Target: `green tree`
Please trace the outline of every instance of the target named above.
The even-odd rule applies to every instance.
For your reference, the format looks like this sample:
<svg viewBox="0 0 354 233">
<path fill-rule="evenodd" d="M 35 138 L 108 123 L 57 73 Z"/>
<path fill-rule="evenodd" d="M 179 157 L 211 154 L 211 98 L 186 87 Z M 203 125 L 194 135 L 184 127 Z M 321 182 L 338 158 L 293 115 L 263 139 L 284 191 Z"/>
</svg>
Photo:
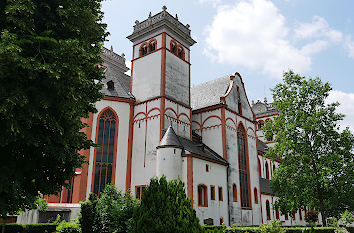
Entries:
<svg viewBox="0 0 354 233">
<path fill-rule="evenodd" d="M 134 210 L 139 206 L 139 202 L 133 198 L 129 192 L 123 193 L 117 189 L 114 185 L 107 185 L 104 190 L 99 199 L 96 205 L 96 216 L 94 221 L 93 232 L 100 233 L 123 233 L 127 232 Z"/>
<path fill-rule="evenodd" d="M 168 182 L 164 176 L 159 179 L 155 178 L 151 180 L 149 185 L 145 190 L 142 198 L 140 207 L 135 211 L 132 219 L 130 232 L 135 233 L 171 233 L 202 232 L 202 230 L 194 209 L 193 209 L 191 200 L 187 199 L 183 183 L 179 180 L 173 180 Z"/>
<path fill-rule="evenodd" d="M 79 131 L 85 126 L 79 119 L 88 116 L 89 112 L 96 112 L 94 103 L 102 98 L 99 81 L 103 78 L 103 72 L 97 65 L 100 61 L 101 47 L 107 35 L 105 31 L 106 25 L 102 23 L 103 14 L 101 10 L 101 0 L 1 0 L 0 5 L 0 147 L 0 214 L 3 216 L 31 206 L 39 192 L 43 194 L 54 194 L 61 190 L 62 185 L 74 175 L 74 169 L 80 167 L 84 161 L 77 151 L 88 148 L 94 144 L 87 139 L 84 133 Z"/>
<path fill-rule="evenodd" d="M 353 210 L 354 182 L 354 171 L 353 154 L 354 138 L 348 128 L 340 132 L 339 123 L 345 115 L 336 113 L 336 107 L 340 104 L 336 103 L 326 104 L 325 100 L 328 96 L 331 89 L 330 84 L 322 82 L 320 78 L 306 79 L 290 71 L 285 73 L 283 83 L 277 84 L 273 90 L 273 103 L 280 115 L 266 124 L 264 128 L 267 137 L 275 134 L 276 145 L 268 150 L 266 156 L 282 159 L 282 163 L 276 171 L 271 184 L 274 191 L 279 198 L 278 205 L 283 213 L 289 212 L 293 213 L 305 206 L 320 210 L 323 224 L 326 224 L 325 220 L 327 216 L 337 216 L 346 209 Z"/>
</svg>

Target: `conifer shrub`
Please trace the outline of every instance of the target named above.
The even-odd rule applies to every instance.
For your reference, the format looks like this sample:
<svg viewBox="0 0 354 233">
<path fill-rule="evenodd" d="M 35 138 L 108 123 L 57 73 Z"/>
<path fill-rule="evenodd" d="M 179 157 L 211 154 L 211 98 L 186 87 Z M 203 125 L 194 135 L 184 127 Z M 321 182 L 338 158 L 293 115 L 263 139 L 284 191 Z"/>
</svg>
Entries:
<svg viewBox="0 0 354 233">
<path fill-rule="evenodd" d="M 81 203 L 81 207 L 79 221 L 80 227 L 81 225 L 82 232 L 89 233 L 94 233 L 94 229 L 93 229 L 96 216 L 96 207 L 98 200 L 97 194 L 91 193 L 87 201 Z"/>
<path fill-rule="evenodd" d="M 199 223 L 199 219 L 196 217 L 196 213 L 192 206 L 192 200 L 187 199 L 183 183 L 179 180 L 173 180 L 168 182 L 164 176 L 159 179 L 157 178 L 151 179 L 150 184 L 146 189 L 142 198 L 140 207 L 134 212 L 129 231 L 131 233 L 201 233 L 203 231 Z"/>
</svg>

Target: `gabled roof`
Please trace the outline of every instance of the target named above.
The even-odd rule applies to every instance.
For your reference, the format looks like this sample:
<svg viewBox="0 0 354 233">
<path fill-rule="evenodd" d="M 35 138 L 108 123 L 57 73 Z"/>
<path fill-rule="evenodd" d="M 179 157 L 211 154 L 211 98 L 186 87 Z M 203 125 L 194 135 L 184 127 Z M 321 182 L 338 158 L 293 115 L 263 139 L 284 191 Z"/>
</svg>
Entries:
<svg viewBox="0 0 354 233">
<path fill-rule="evenodd" d="M 133 95 L 130 92 L 130 76 L 127 75 L 123 73 L 117 69 L 111 66 L 108 66 L 105 72 L 105 78 L 101 81 L 104 85 L 102 89 L 101 88 L 101 92 L 107 96 L 129 99 L 135 99 Z M 108 81 L 113 81 L 114 83 L 114 89 L 108 89 L 107 85 L 106 85 Z"/>
<path fill-rule="evenodd" d="M 169 127 L 161 140 L 159 146 L 158 144 L 157 148 L 171 147 L 176 148 L 184 148 L 175 132 L 172 127 L 173 126 L 169 126 Z"/>
<path fill-rule="evenodd" d="M 210 106 L 215 105 L 220 103 L 220 97 L 225 95 L 228 89 L 230 81 L 230 75 L 229 75 L 210 81 L 194 86 L 191 87 L 191 106 L 194 110 Z"/>
</svg>

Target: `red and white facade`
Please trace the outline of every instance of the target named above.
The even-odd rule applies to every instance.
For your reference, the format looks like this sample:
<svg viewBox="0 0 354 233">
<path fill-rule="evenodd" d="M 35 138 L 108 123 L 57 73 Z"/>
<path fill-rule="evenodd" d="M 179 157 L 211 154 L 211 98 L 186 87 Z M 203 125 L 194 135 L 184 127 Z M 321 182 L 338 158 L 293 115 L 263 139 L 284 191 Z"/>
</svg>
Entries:
<svg viewBox="0 0 354 233">
<path fill-rule="evenodd" d="M 66 211 L 68 220 L 76 218 L 79 210 L 79 202 L 86 200 L 91 192 L 100 195 L 106 184 L 111 183 L 124 191 L 130 190 L 133 196 L 140 199 L 151 178 L 164 175 L 169 179 L 177 178 L 184 181 L 187 195 L 192 200 L 201 224 L 252 225 L 260 224 L 276 218 L 272 205 L 276 199 L 272 194 L 262 192 L 262 179 L 271 179 L 274 170 L 278 166 L 278 162 L 272 162 L 265 158 L 259 148 L 259 139 L 270 146 L 264 138 L 257 122 L 274 116 L 256 117 L 254 111 L 256 104 L 251 109 L 241 75 L 237 73 L 191 88 L 190 64 L 190 48 L 195 42 L 190 35 L 189 25 L 184 25 L 163 8 L 163 11 L 141 22 L 136 21 L 133 32 L 128 38 L 133 44 L 131 77 L 123 74 L 129 69 L 125 66 L 125 58 L 105 48 L 102 56 L 106 70 L 105 86 L 102 91 L 105 95 L 104 99 L 96 103 L 97 113 L 90 114 L 89 118 L 82 120 L 89 125 L 84 130 L 88 138 L 102 147 L 81 151 L 89 163 L 76 170 L 76 176 L 70 183 L 72 188 L 68 190 L 64 189 L 60 194 L 48 197 L 49 207 L 48 211 L 56 212 Z M 44 218 L 37 212 L 27 212 L 19 216 L 18 222 L 24 223 L 37 222 Z M 160 145 L 168 136 L 165 132 L 170 125 L 173 129 L 178 145 Z M 290 222 L 284 220 L 283 224 L 295 224 L 294 220 Z"/>
</svg>

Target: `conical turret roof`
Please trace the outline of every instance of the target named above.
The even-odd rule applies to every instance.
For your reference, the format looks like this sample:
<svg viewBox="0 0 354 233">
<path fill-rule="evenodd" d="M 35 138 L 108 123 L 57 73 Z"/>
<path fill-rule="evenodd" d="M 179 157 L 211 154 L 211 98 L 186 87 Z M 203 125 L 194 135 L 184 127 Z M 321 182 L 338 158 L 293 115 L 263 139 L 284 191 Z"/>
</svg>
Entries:
<svg viewBox="0 0 354 233">
<path fill-rule="evenodd" d="M 159 146 L 156 147 L 159 148 L 170 147 L 175 148 L 183 148 L 183 146 L 180 141 L 178 137 L 172 127 L 173 126 L 169 126 L 169 127 L 161 140 Z"/>
</svg>

